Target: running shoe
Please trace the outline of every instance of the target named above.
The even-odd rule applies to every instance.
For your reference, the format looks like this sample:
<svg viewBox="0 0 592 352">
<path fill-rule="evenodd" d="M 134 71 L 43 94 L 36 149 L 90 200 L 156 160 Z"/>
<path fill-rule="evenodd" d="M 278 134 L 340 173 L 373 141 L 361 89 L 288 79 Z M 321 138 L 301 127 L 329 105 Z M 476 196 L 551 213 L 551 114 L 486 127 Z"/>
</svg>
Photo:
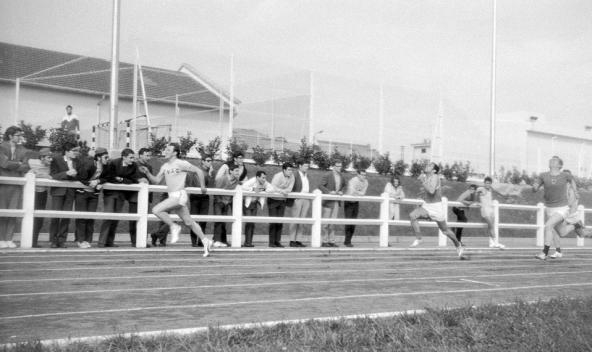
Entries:
<svg viewBox="0 0 592 352">
<path fill-rule="evenodd" d="M 182 227 L 176 224 L 173 224 L 171 227 L 171 239 L 170 243 L 176 243 L 179 239 L 179 235 L 181 231 Z"/>
<path fill-rule="evenodd" d="M 505 249 L 506 247 L 505 245 L 498 243 L 494 243 L 496 242 L 492 243 L 488 246 L 491 248 Z"/>
<path fill-rule="evenodd" d="M 542 253 L 540 253 L 536 255 L 535 254 L 535 258 L 541 260 L 545 260 L 547 259 L 547 255 L 545 255 L 545 254 L 541 252 Z"/>
<path fill-rule="evenodd" d="M 548 258 L 553 259 L 557 259 L 562 258 L 562 253 L 560 252 L 556 252 L 548 256 Z"/>
<path fill-rule="evenodd" d="M 422 239 L 416 239 L 409 247 L 411 248 L 419 246 L 423 241 Z"/>
<path fill-rule="evenodd" d="M 203 245 L 204 250 L 203 257 L 208 257 L 210 254 L 211 249 L 214 241 L 207 238 L 204 238 L 203 242 L 202 240 L 204 247 Z"/>
</svg>

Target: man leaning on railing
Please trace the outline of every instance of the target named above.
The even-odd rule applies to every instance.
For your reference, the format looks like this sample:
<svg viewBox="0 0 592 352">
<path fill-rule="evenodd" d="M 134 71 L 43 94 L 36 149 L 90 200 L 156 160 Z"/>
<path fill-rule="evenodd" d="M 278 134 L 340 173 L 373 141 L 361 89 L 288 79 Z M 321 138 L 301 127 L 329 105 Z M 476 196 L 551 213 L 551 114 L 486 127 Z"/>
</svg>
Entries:
<svg viewBox="0 0 592 352">
<path fill-rule="evenodd" d="M 29 167 L 26 161 L 26 155 L 27 149 L 22 146 L 23 138 L 23 130 L 15 125 L 7 128 L 4 134 L 4 142 L 0 147 L 0 176 L 18 177 L 22 177 Z M 22 186 L 0 184 L 0 209 L 17 209 L 21 207 L 22 190 Z M 16 225 L 16 219 L 12 217 L 0 217 L 0 248 L 17 248 L 16 244 L 12 241 Z"/>
</svg>

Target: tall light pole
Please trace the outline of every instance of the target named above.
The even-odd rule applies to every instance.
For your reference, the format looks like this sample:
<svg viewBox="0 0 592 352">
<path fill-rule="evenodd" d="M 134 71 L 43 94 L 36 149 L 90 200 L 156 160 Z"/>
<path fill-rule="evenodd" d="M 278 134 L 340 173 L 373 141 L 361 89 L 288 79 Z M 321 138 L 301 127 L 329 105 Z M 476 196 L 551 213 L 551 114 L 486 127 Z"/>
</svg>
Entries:
<svg viewBox="0 0 592 352">
<path fill-rule="evenodd" d="M 496 77 L 496 7 L 496 0 L 493 0 L 493 14 L 492 18 L 493 22 L 492 31 L 492 46 L 491 69 L 491 80 L 490 123 L 490 139 L 489 172 L 490 175 L 493 175 L 495 171 L 495 119 Z"/>
<path fill-rule="evenodd" d="M 118 97 L 119 75 L 119 42 L 120 20 L 120 0 L 113 0 L 112 36 L 111 74 L 110 91 L 110 108 L 109 141 L 109 150 L 113 150 L 115 147 L 115 139 L 117 138 L 118 118 Z"/>
</svg>

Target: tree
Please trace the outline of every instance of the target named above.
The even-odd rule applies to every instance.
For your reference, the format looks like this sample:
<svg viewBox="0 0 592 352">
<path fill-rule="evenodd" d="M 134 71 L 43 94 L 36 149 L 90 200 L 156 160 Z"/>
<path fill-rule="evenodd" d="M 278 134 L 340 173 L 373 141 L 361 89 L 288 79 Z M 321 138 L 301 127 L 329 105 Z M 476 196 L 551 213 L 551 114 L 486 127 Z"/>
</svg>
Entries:
<svg viewBox="0 0 592 352">
<path fill-rule="evenodd" d="M 404 175 L 409 165 L 404 162 L 404 160 L 399 160 L 395 162 L 393 166 L 393 171 L 394 175 L 399 176 Z"/>
<path fill-rule="evenodd" d="M 372 162 L 372 160 L 368 157 L 363 156 L 355 152 L 353 152 L 350 156 L 351 160 L 353 163 L 353 167 L 357 170 L 364 170 L 369 168 Z"/>
<path fill-rule="evenodd" d="M 306 138 L 302 138 L 300 142 L 299 150 L 297 152 L 297 158 L 304 161 L 309 162 L 311 161 L 314 153 L 314 146 L 307 143 L 307 139 Z"/>
<path fill-rule="evenodd" d="M 215 137 L 215 138 L 209 141 L 207 145 L 202 144 L 201 141 L 198 145 L 198 151 L 200 154 L 202 159 L 205 159 L 207 157 L 214 159 L 219 152 L 220 151 L 221 141 L 220 137 Z"/>
<path fill-rule="evenodd" d="M 227 159 L 228 163 L 233 161 L 233 155 L 238 152 L 242 152 L 244 154 L 248 149 L 248 145 L 243 141 L 239 141 L 236 137 L 232 137 L 229 141 L 226 147 Z"/>
<path fill-rule="evenodd" d="M 276 164 L 280 165 L 286 162 L 294 163 L 297 157 L 297 153 L 292 151 L 288 149 L 284 149 L 283 151 L 273 151 L 271 155 L 273 159 Z"/>
<path fill-rule="evenodd" d="M 46 136 L 46 129 L 41 128 L 41 126 L 36 126 L 33 130 L 32 124 L 27 124 L 21 119 L 19 126 L 23 131 L 25 142 L 24 147 L 31 150 L 34 150 L 42 139 Z"/>
<path fill-rule="evenodd" d="M 271 154 L 269 151 L 265 151 L 265 149 L 258 145 L 252 148 L 253 152 L 252 159 L 255 161 L 256 165 L 260 166 L 265 164 L 269 158 Z"/>
</svg>

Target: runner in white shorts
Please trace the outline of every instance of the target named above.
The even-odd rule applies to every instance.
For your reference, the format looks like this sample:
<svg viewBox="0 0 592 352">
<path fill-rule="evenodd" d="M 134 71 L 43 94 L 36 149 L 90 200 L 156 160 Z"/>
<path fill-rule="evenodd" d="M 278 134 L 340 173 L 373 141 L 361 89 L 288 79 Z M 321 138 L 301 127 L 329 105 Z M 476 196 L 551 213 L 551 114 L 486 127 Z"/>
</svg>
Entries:
<svg viewBox="0 0 592 352">
<path fill-rule="evenodd" d="M 492 178 L 488 176 L 484 180 L 484 186 L 477 189 L 475 194 L 478 196 L 480 207 L 480 212 L 481 216 L 488 226 L 489 244 L 490 248 L 506 249 L 504 245 L 499 243 L 499 241 L 496 237 L 494 224 L 495 216 L 493 206 L 493 193 L 506 197 L 509 195 L 503 194 L 496 190 L 492 186 Z"/>
<path fill-rule="evenodd" d="M 201 188 L 202 194 L 206 193 L 204 177 L 203 171 L 185 160 L 178 159 L 180 148 L 177 143 L 169 143 L 164 151 L 165 162 L 156 176 L 153 176 L 146 167 L 139 167 L 140 171 L 146 175 L 152 183 L 159 184 L 164 177 L 169 197 L 153 207 L 153 212 L 157 217 L 170 226 L 171 232 L 171 243 L 177 242 L 182 228 L 173 222 L 168 212 L 175 211 L 183 221 L 185 225 L 189 226 L 193 231 L 202 241 L 204 245 L 204 257 L 209 256 L 210 251 L 213 241 L 205 237 L 205 236 L 199 225 L 192 219 L 187 205 L 188 197 L 185 187 L 185 181 L 187 172 L 194 172 L 197 174 Z"/>
<path fill-rule="evenodd" d="M 539 191 L 540 187 L 544 187 L 544 201 L 546 209 L 547 220 L 545 224 L 545 232 L 544 245 L 542 253 L 535 255 L 537 259 L 544 260 L 548 258 L 558 258 L 562 257 L 559 241 L 557 234 L 565 233 L 567 224 L 564 221 L 567 217 L 569 213 L 568 198 L 568 187 L 576 187 L 573 178 L 570 174 L 561 171 L 563 166 L 563 162 L 559 157 L 555 156 L 549 160 L 549 172 L 542 173 L 538 176 L 533 185 L 533 192 Z M 553 256 L 548 256 L 549 249 L 553 241 L 556 243 L 556 252 Z"/>
<path fill-rule="evenodd" d="M 462 255 L 463 249 L 460 243 L 456 238 L 455 234 L 449 229 L 445 219 L 444 209 L 441 200 L 441 189 L 440 178 L 438 174 L 439 170 L 439 166 L 434 163 L 429 163 L 426 167 L 425 174 L 422 174 L 419 179 L 422 182 L 424 203 L 413 211 L 410 214 L 411 225 L 416 236 L 415 240 L 409 247 L 416 247 L 422 242 L 422 238 L 419 223 L 419 219 L 423 219 L 435 221 L 440 229 L 454 244 L 457 250 L 458 255 L 461 260 L 468 259 Z"/>
</svg>

